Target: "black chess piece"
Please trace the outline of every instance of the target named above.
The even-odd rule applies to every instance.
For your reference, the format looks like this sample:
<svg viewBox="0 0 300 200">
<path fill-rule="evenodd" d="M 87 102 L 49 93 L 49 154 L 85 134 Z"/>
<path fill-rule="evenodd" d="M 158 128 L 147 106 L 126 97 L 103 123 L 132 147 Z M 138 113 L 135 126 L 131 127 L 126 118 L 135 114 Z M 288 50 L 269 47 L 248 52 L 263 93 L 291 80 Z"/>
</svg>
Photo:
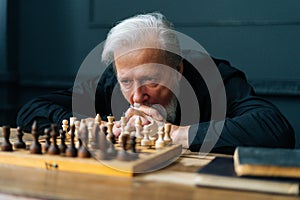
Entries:
<svg viewBox="0 0 300 200">
<path fill-rule="evenodd" d="M 118 152 L 117 159 L 121 161 L 130 161 L 131 159 L 129 154 L 126 150 L 127 143 L 128 137 L 128 136 L 129 135 L 126 134 L 122 135 L 122 139 L 121 137 L 122 142 L 121 147 L 123 148 L 119 151 Z"/>
<path fill-rule="evenodd" d="M 45 154 L 48 150 L 51 144 L 50 138 L 51 138 L 50 134 L 51 130 L 49 128 L 45 128 L 44 131 L 45 143 L 43 145 L 43 152 L 45 152 Z"/>
<path fill-rule="evenodd" d="M 139 159 L 138 158 L 138 154 L 136 150 L 136 137 L 135 135 L 131 135 L 130 138 L 130 147 L 131 149 L 130 154 L 131 160 Z"/>
<path fill-rule="evenodd" d="M 66 152 L 67 146 L 65 143 L 66 137 L 66 132 L 60 129 L 59 131 L 60 133 L 61 142 L 59 146 L 60 152 L 61 153 L 65 154 L 64 153 Z"/>
<path fill-rule="evenodd" d="M 15 142 L 13 146 L 15 147 L 13 148 L 20 149 L 26 149 L 26 145 L 24 141 L 23 140 L 23 135 L 24 135 L 22 130 L 21 127 L 17 127 L 17 133 L 18 141 Z"/>
<path fill-rule="evenodd" d="M 86 125 L 85 124 L 83 128 L 79 130 L 78 135 L 78 140 L 80 144 L 78 151 L 78 157 L 84 158 L 88 158 L 92 156 L 91 155 L 89 151 L 88 150 L 88 146 L 87 148 L 88 142 L 88 129 Z"/>
<path fill-rule="evenodd" d="M 3 136 L 4 138 L 3 142 L 1 146 L 1 150 L 4 151 L 13 151 L 12 145 L 9 140 L 10 136 L 10 127 L 8 126 L 3 126 L 2 128 L 3 132 Z"/>
<path fill-rule="evenodd" d="M 39 141 L 39 138 L 40 134 L 38 130 L 37 122 L 35 120 L 34 123 L 33 123 L 31 132 L 34 140 L 33 141 L 31 145 L 29 150 L 31 154 L 42 154 L 42 150 L 41 145 Z"/>
<path fill-rule="evenodd" d="M 59 134 L 57 129 L 57 125 L 56 124 L 52 124 L 51 127 L 51 131 L 50 135 L 52 140 L 51 144 L 47 152 L 48 154 L 52 155 L 56 155 L 60 154 L 60 149 L 58 147 L 57 142 L 57 138 Z"/>
<path fill-rule="evenodd" d="M 73 126 L 72 124 L 70 128 L 71 132 L 70 136 L 71 138 L 71 142 L 67 149 L 66 150 L 66 156 L 69 157 L 77 157 L 78 152 L 75 146 L 75 126 L 73 123 Z"/>
<path fill-rule="evenodd" d="M 93 126 L 92 132 L 91 147 L 91 148 L 95 150 L 99 149 L 99 137 L 100 129 L 98 125 L 97 124 Z"/>
<path fill-rule="evenodd" d="M 106 160 L 110 159 L 110 156 L 108 152 L 108 147 L 109 145 L 107 140 L 106 137 L 105 133 L 102 130 L 99 134 L 99 138 L 98 143 L 99 149 L 94 153 L 96 154 L 95 158 L 98 159 L 102 160 Z"/>
</svg>

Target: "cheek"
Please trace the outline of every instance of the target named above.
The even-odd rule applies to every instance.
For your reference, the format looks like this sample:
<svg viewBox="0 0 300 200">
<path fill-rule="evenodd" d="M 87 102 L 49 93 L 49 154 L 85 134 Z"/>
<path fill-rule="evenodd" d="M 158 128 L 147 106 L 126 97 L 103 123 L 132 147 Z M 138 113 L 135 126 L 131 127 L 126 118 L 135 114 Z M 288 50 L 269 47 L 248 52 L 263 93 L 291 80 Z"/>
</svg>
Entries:
<svg viewBox="0 0 300 200">
<path fill-rule="evenodd" d="M 154 91 L 148 95 L 151 95 L 152 102 L 150 103 L 155 103 L 160 104 L 164 106 L 168 104 L 170 99 L 172 95 L 172 94 L 168 88 L 162 87 L 158 90 Z"/>
</svg>

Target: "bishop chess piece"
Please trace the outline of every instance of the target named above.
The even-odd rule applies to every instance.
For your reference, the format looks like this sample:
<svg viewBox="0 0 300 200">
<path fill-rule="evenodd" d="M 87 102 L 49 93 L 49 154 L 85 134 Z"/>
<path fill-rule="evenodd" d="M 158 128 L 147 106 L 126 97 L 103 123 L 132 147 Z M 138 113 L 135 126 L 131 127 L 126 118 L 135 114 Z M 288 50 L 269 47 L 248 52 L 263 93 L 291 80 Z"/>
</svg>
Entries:
<svg viewBox="0 0 300 200">
<path fill-rule="evenodd" d="M 3 135 L 4 139 L 2 144 L 1 146 L 1 150 L 4 151 L 13 151 L 12 145 L 9 140 L 10 136 L 10 127 L 8 126 L 3 126 L 2 131 L 3 129 Z"/>
<path fill-rule="evenodd" d="M 44 142 L 42 149 L 43 147 L 43 151 L 45 154 L 48 150 L 51 144 L 50 138 L 51 138 L 50 134 L 51 130 L 48 128 L 46 128 L 45 127 L 44 132 L 45 144 Z"/>
<path fill-rule="evenodd" d="M 71 125 L 70 129 L 71 133 L 70 131 L 71 142 L 70 144 L 66 150 L 66 156 L 69 157 L 77 157 L 77 150 L 75 146 L 75 124 Z"/>
<path fill-rule="evenodd" d="M 37 122 L 35 120 L 34 123 L 33 123 L 31 132 L 33 137 L 33 141 L 30 147 L 30 149 L 29 149 L 31 154 L 42 154 L 42 150 L 41 145 L 39 141 L 39 138 L 40 134 L 38 130 Z"/>
<path fill-rule="evenodd" d="M 15 147 L 13 148 L 20 149 L 26 149 L 26 145 L 24 141 L 23 140 L 23 136 L 24 134 L 22 129 L 20 128 L 22 127 L 17 127 L 17 133 L 18 141 L 15 142 L 13 146 Z"/>
<path fill-rule="evenodd" d="M 59 146 L 60 153 L 64 154 L 67 148 L 67 145 L 65 143 L 66 138 L 66 134 L 67 132 L 63 130 L 60 129 L 59 131 L 60 135 L 61 142 Z"/>
<path fill-rule="evenodd" d="M 56 155 L 60 154 L 60 150 L 57 144 L 57 138 L 59 135 L 57 128 L 58 128 L 56 124 L 52 124 L 51 127 L 51 131 L 50 135 L 52 140 L 51 144 L 47 152 L 48 154 L 52 155 Z"/>
</svg>

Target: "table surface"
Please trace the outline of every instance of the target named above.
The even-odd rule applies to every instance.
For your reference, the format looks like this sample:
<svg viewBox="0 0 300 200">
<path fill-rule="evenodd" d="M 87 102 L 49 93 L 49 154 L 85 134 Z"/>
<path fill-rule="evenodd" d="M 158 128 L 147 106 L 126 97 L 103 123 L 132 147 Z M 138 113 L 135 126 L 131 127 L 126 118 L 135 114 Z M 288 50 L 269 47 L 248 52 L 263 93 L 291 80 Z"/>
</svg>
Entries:
<svg viewBox="0 0 300 200">
<path fill-rule="evenodd" d="M 204 166 L 217 156 L 226 156 L 210 154 L 201 158 L 198 154 L 186 151 L 175 163 L 161 170 L 145 174 L 141 174 L 131 178 L 75 173 L 52 170 L 27 168 L 28 167 L 11 166 L 0 164 L 0 198 L 3 199 L 94 199 L 119 199 L 123 200 L 132 199 L 192 199 L 229 199 L 233 200 L 248 199 L 253 199 L 257 200 L 268 199 L 280 200 L 287 199 L 300 199 L 295 196 L 280 195 L 272 194 L 243 191 L 201 187 L 195 186 L 194 181 L 196 175 L 195 171 Z M 3 140 L 0 130 L 0 142 Z"/>
</svg>

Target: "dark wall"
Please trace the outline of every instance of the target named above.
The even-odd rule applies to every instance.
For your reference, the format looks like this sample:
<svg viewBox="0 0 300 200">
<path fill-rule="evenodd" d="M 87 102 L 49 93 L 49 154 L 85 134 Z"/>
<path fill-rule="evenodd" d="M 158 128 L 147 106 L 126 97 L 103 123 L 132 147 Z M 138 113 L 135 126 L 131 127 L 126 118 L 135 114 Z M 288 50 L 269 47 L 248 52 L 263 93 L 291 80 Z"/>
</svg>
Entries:
<svg viewBox="0 0 300 200">
<path fill-rule="evenodd" d="M 177 0 L 129 1 L 109 0 L 111 1 L 83 0 L 9 0 L 10 8 L 9 20 L 14 19 L 14 26 L 10 25 L 8 33 L 15 36 L 14 40 L 9 40 L 8 46 L 14 46 L 8 51 L 9 62 L 15 64 L 6 67 L 16 69 L 12 72 L 18 80 L 10 79 L 20 87 L 17 102 L 13 102 L 14 108 L 18 108 L 22 104 L 33 97 L 53 90 L 71 87 L 77 71 L 86 55 L 98 44 L 104 40 L 108 30 L 118 21 L 138 13 L 153 11 L 160 11 L 164 14 L 173 22 L 177 30 L 195 39 L 213 56 L 229 60 L 236 67 L 244 71 L 258 93 L 276 104 L 288 118 L 297 132 L 297 140 L 300 141 L 300 126 L 297 122 L 300 108 L 298 101 L 300 93 L 300 61 L 299 57 L 300 47 L 299 37 L 300 33 L 300 1 L 296 0 L 254 0 L 250 1 L 230 0 L 199 0 L 181 1 Z"/>
</svg>

